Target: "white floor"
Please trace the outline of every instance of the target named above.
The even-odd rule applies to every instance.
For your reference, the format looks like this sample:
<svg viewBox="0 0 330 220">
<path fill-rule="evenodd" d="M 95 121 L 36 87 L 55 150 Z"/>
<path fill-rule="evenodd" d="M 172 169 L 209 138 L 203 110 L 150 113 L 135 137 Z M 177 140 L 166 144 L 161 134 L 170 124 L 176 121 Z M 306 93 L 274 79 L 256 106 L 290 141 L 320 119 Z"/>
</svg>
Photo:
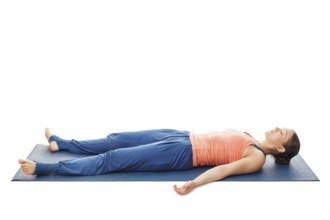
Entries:
<svg viewBox="0 0 330 220">
<path fill-rule="evenodd" d="M 231 218 L 280 219 L 301 218 L 328 219 L 329 177 L 328 167 L 330 110 L 329 105 L 329 38 L 329 3 L 318 1 L 277 1 L 269 4 L 264 1 L 248 1 L 220 3 L 216 1 L 133 1 L 113 3 L 102 2 L 58 1 L 51 3 L 40 1 L 0 2 L 0 128 L 2 145 L 1 170 L 1 218 L 34 219 L 50 219 L 86 217 L 94 219 L 108 217 L 158 219 L 182 218 Z M 111 132 L 155 128 L 174 128 L 202 132 L 234 128 L 247 131 L 258 138 L 263 138 L 263 132 L 276 126 L 295 128 L 302 142 L 301 154 L 320 179 L 320 182 L 240 183 L 217 182 L 201 187 L 184 197 L 176 195 L 172 189 L 173 184 L 183 184 L 182 182 L 104 183 L 31 183 L 9 182 L 18 168 L 17 159 L 27 156 L 36 143 L 46 143 L 42 130 L 48 126 L 57 134 L 64 137 L 80 139 L 101 137 Z"/>
</svg>

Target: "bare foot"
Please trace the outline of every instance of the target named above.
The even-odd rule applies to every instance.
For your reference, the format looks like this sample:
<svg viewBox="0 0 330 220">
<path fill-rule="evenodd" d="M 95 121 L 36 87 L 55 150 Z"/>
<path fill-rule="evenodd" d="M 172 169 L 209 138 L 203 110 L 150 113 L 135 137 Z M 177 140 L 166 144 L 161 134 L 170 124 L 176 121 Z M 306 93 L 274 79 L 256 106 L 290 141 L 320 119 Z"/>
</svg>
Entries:
<svg viewBox="0 0 330 220">
<path fill-rule="evenodd" d="M 28 160 L 20 159 L 18 161 L 20 165 L 21 163 L 21 168 L 24 174 L 27 175 L 32 175 L 34 172 L 36 167 L 36 163 L 32 161 Z"/>
<path fill-rule="evenodd" d="M 57 143 L 55 141 L 51 141 L 49 144 L 49 147 L 51 152 L 55 152 L 59 151 L 59 149 Z M 51 133 L 49 128 L 46 128 L 45 131 L 45 135 L 47 139 L 48 142 L 49 140 L 49 138 L 54 135 Z"/>
<path fill-rule="evenodd" d="M 49 128 L 46 128 L 45 131 L 45 135 L 47 139 L 48 141 L 49 139 L 53 134 L 51 133 Z"/>
</svg>

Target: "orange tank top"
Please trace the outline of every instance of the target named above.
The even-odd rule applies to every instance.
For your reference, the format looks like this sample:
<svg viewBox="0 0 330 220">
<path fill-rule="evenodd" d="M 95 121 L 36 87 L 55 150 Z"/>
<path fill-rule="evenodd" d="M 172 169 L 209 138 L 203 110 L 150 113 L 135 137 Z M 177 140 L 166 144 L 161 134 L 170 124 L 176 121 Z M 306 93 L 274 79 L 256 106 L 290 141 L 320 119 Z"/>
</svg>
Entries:
<svg viewBox="0 0 330 220">
<path fill-rule="evenodd" d="M 226 130 L 221 132 L 213 132 L 205 134 L 190 133 L 190 140 L 192 145 L 193 161 L 193 166 L 200 166 L 207 165 L 212 166 L 230 163 L 231 162 L 236 161 L 242 158 L 243 153 L 247 146 L 254 144 L 251 137 L 248 133 L 235 130 Z"/>
</svg>

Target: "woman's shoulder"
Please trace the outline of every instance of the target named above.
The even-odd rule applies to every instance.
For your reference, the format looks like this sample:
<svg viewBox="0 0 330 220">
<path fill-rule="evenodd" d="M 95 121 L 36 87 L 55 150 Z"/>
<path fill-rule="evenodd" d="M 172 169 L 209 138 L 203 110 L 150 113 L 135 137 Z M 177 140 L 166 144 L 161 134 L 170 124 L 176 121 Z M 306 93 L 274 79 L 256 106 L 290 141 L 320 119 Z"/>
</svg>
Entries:
<svg viewBox="0 0 330 220">
<path fill-rule="evenodd" d="M 246 157 L 250 157 L 255 159 L 253 160 L 257 162 L 257 163 L 261 163 L 264 164 L 266 160 L 266 156 L 263 152 L 263 151 L 257 148 L 257 147 L 252 144 L 247 147 L 246 148 L 243 153 L 242 158 Z"/>
</svg>

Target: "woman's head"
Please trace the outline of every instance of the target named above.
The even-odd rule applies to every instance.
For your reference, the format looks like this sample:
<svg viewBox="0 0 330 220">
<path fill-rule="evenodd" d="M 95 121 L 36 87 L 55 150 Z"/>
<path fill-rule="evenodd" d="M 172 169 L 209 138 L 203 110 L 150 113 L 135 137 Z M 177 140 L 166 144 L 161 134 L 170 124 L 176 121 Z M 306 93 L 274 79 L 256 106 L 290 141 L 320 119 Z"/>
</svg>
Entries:
<svg viewBox="0 0 330 220">
<path fill-rule="evenodd" d="M 274 153 L 272 154 L 274 158 L 276 163 L 283 164 L 289 164 L 291 159 L 292 158 L 298 154 L 300 149 L 300 141 L 295 131 L 291 129 L 282 128 L 282 129 L 276 127 L 275 129 L 270 131 L 266 132 L 266 139 L 271 143 L 272 143 L 275 149 Z"/>
</svg>

